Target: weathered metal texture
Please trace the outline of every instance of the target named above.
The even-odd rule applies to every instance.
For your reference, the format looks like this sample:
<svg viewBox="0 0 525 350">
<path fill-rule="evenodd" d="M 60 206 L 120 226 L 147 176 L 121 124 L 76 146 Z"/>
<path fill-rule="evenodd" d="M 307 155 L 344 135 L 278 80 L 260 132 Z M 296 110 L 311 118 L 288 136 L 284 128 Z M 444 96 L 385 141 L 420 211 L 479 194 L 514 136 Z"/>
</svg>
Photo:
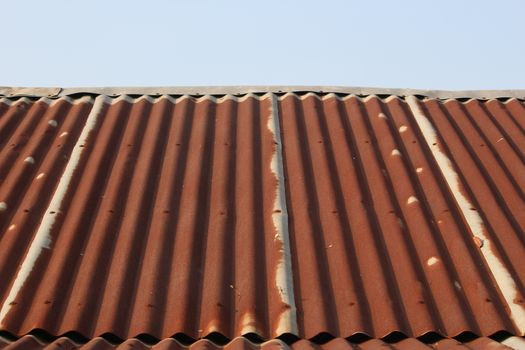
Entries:
<svg viewBox="0 0 525 350">
<path fill-rule="evenodd" d="M 276 271 L 282 260 L 282 244 L 277 238 L 272 216 L 276 194 L 277 180 L 270 167 L 275 148 L 274 136 L 268 126 L 271 115 L 271 98 L 227 99 L 218 103 L 211 99 L 182 98 L 175 103 L 171 98 L 163 97 L 155 100 L 123 98 L 103 103 L 95 127 L 83 147 L 80 164 L 74 172 L 50 233 L 49 249 L 44 248 L 19 292 L 10 300 L 19 268 L 37 231 L 40 218 L 55 190 L 70 142 L 57 149 L 62 132 L 69 132 L 67 140 L 74 140 L 85 117 L 84 109 L 61 102 L 47 109 L 42 105 L 19 103 L 4 109 L 0 121 L 8 123 L 20 108 L 28 112 L 17 115 L 18 126 L 8 129 L 4 125 L 0 132 L 13 134 L 2 138 L 2 200 L 9 205 L 1 215 L 0 268 L 3 278 L 0 287 L 0 300 L 4 301 L 1 328 L 16 334 L 24 334 L 35 328 L 41 328 L 53 334 L 75 331 L 89 337 L 109 332 L 123 338 L 145 333 L 161 338 L 180 332 L 196 338 L 216 331 L 228 337 L 252 332 L 270 338 L 289 331 L 282 319 L 289 306 L 283 303 L 276 282 Z M 49 124 L 42 114 L 62 118 L 53 134 L 45 134 Z M 20 155 L 14 160 L 9 144 L 18 144 Z M 25 164 L 22 159 L 31 154 L 39 163 Z M 45 179 L 34 180 L 38 173 L 46 174 Z M 43 147 L 45 141 L 51 146 Z"/>
<path fill-rule="evenodd" d="M 346 336 L 360 331 L 380 338 L 395 330 L 411 336 L 418 336 L 430 330 L 452 336 L 464 331 L 487 335 L 506 329 L 515 334 L 523 334 L 523 320 L 519 311 L 523 311 L 523 270 L 517 267 L 525 261 L 523 234 L 517 223 L 524 223 L 521 197 L 524 165 L 519 148 L 505 144 L 495 148 L 500 135 L 494 119 L 509 124 L 506 131 L 516 144 L 525 142 L 523 132 L 506 113 L 513 113 L 523 123 L 525 115 L 522 104 L 515 99 L 505 104 L 495 100 L 484 103 L 473 100 L 464 104 L 458 101 L 443 103 L 433 99 L 423 103 L 432 122 L 441 115 L 439 111 L 455 106 L 471 110 L 479 120 L 446 131 L 442 120 L 435 120 L 439 137 L 430 145 L 407 101 L 393 96 L 384 100 L 371 96 L 367 98 L 306 95 L 288 94 L 280 100 L 287 187 L 290 235 L 293 260 L 296 299 L 300 336 L 310 338 L 321 332 Z M 477 194 L 490 185 L 488 178 L 479 176 L 480 168 L 474 161 L 488 162 L 491 158 L 498 158 L 488 165 L 498 178 L 496 198 L 484 196 L 475 201 L 472 208 L 484 213 L 483 220 L 490 229 L 491 247 L 486 240 L 484 249 L 491 249 L 507 271 L 494 270 L 492 261 L 487 262 L 444 174 L 454 170 L 441 168 L 429 146 L 453 148 L 451 159 L 458 160 L 459 186 Z M 483 128 L 492 133 L 490 141 L 479 141 L 475 149 L 487 153 L 476 158 L 470 153 L 474 147 L 457 142 L 454 137 L 474 137 L 469 128 Z M 504 274 L 511 271 L 513 299 L 506 300 L 498 285 L 493 274 Z M 491 216 L 498 215 L 513 219 L 515 226 L 505 226 Z M 501 171 L 504 161 L 515 169 L 515 184 L 508 179 L 512 172 Z M 499 111 L 500 115 L 491 119 L 483 113 L 483 106 Z M 519 310 L 510 316 L 508 302 Z M 484 149 L 478 145 L 483 142 L 488 145 Z M 466 123 L 456 117 L 455 123 Z M 513 209 L 505 209 L 505 202 Z"/>
<path fill-rule="evenodd" d="M 273 350 L 382 350 L 387 349 L 400 350 L 504 350 L 519 349 L 525 347 L 525 339 L 517 337 L 511 337 L 500 342 L 484 337 L 464 342 L 448 338 L 431 343 L 426 343 L 414 338 L 405 339 L 395 343 L 387 343 L 378 339 L 372 339 L 357 343 L 352 343 L 340 337 L 320 345 L 306 340 L 300 340 L 289 345 L 278 340 L 273 340 L 260 344 L 255 344 L 244 338 L 240 337 L 233 340 L 227 344 L 222 346 L 205 339 L 200 340 L 190 345 L 184 345 L 172 338 L 165 339 L 153 345 L 148 345 L 136 339 L 129 339 L 120 344 L 112 344 L 102 338 L 95 338 L 84 344 L 79 344 L 66 337 L 59 338 L 53 341 L 43 341 L 31 335 L 28 335 L 14 341 L 0 338 L 0 350 L 56 350 L 60 349 L 79 350 L 126 350 L 131 348 L 141 350 Z"/>
<path fill-rule="evenodd" d="M 524 335 L 524 249 L 525 108 L 521 101 L 442 100 L 348 95 L 293 94 L 277 95 L 269 93 L 261 96 L 187 97 L 62 97 L 54 100 L 0 99 L 0 330 L 21 336 L 37 328 L 55 336 L 74 331 L 90 339 L 107 333 L 126 339 L 142 334 L 161 339 L 181 333 L 196 339 L 216 332 L 230 339 L 250 332 L 268 340 L 287 332 L 309 339 L 323 332 L 341 338 L 362 332 L 378 339 L 397 331 L 414 338 L 431 331 L 450 337 L 469 331 L 485 337 L 501 331 Z"/>
</svg>

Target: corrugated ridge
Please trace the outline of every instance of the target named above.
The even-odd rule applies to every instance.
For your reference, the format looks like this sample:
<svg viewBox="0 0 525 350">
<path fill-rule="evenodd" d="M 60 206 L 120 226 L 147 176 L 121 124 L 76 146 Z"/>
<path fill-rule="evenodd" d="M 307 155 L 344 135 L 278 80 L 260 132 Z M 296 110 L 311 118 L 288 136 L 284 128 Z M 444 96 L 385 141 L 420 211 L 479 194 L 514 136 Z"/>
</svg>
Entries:
<svg viewBox="0 0 525 350">
<path fill-rule="evenodd" d="M 3 248 L 0 254 L 0 269 L 4 276 L 14 276 L 23 254 L 28 249 L 30 236 L 21 233 L 34 230 L 42 216 L 59 178 L 91 107 L 91 103 L 85 102 L 76 106 L 63 102 L 50 106 L 40 100 L 35 102 L 25 101 L 14 106 L 2 115 L 0 144 L 0 201 L 5 202 L 8 209 L 1 213 L 0 222 L 0 238 Z M 1 283 L 0 288 L 0 299 L 4 300 L 9 284 Z"/>
<path fill-rule="evenodd" d="M 501 267 L 492 268 L 494 274 L 511 275 L 503 278 L 510 279 L 512 285 L 503 285 L 498 281 L 499 286 L 505 294 L 510 307 L 515 313 L 515 321 L 521 332 L 525 331 L 525 321 L 523 317 L 524 303 L 524 288 L 523 283 L 525 275 L 517 265 L 519 260 L 522 260 L 525 249 L 524 234 L 523 228 L 525 203 L 522 194 L 522 185 L 516 183 L 516 179 L 525 173 L 525 164 L 521 159 L 512 157 L 517 153 L 505 143 L 497 145 L 501 150 L 496 151 L 497 140 L 504 141 L 494 124 L 497 120 L 488 117 L 486 110 L 481 109 L 478 101 L 470 101 L 465 104 L 460 105 L 452 101 L 437 105 L 432 100 L 425 104 L 426 112 L 443 141 L 442 147 L 446 150 L 459 175 L 464 189 L 474 206 L 470 209 L 482 217 L 487 242 L 480 248 L 489 250 Z M 500 121 L 505 122 L 504 115 L 500 115 Z M 506 129 L 515 133 L 516 129 Z M 492 107 L 497 102 L 491 101 Z M 489 140 L 486 133 L 491 133 Z M 509 292 L 515 295 L 509 297 Z"/>
<path fill-rule="evenodd" d="M 158 340 L 179 332 L 198 339 L 206 334 L 221 334 L 229 339 L 248 332 L 267 339 L 289 333 L 310 339 L 325 333 L 340 337 L 360 332 L 380 338 L 397 331 L 414 338 L 432 330 L 450 337 L 468 331 L 485 336 L 501 330 L 521 335 L 519 323 L 507 309 L 511 301 L 521 306 L 525 276 L 518 263 L 525 259 L 522 221 L 525 130 L 523 103 L 519 100 L 459 101 L 420 100 L 419 104 L 438 134 L 438 147 L 446 152 L 469 199 L 479 213 L 496 254 L 518 288 L 515 300 L 508 299 L 480 249 L 483 242 L 474 235 L 406 101 L 395 96 L 347 96 L 287 93 L 283 95 L 209 96 L 121 96 L 106 100 L 62 203 L 64 210 L 51 230 L 53 249 L 44 249 L 27 281 L 10 307 L 1 327 L 13 334 L 23 334 L 36 326 L 53 335 L 76 331 L 88 337 L 108 333 L 124 339 L 139 334 L 150 334 Z M 92 105 L 73 98 L 61 100 L 25 100 L 0 106 L 0 171 L 0 201 L 6 204 L 0 215 L 0 266 L 10 281 L 0 284 L 0 300 L 4 301 L 67 163 L 63 156 L 71 155 Z M 278 267 L 287 251 L 279 240 L 274 223 L 276 188 L 286 188 L 295 301 L 299 327 L 279 327 L 279 320 L 291 309 L 276 284 Z M 268 129 L 272 97 L 277 101 L 285 177 L 282 184 L 270 167 L 277 152 L 275 133 Z M 20 145 L 14 152 L 9 144 Z"/>
<path fill-rule="evenodd" d="M 189 344 L 176 338 L 167 338 L 153 342 L 145 341 L 139 338 L 132 338 L 116 343 L 103 337 L 94 338 L 86 342 L 80 342 L 70 337 L 64 336 L 53 339 L 46 339 L 33 335 L 27 335 L 17 339 L 11 339 L 0 337 L 0 349 L 7 350 L 16 350 L 20 349 L 31 350 L 68 348 L 72 350 L 97 349 L 127 349 L 131 348 L 160 350 L 177 349 L 223 349 L 242 350 L 247 349 L 251 350 L 260 349 L 266 350 L 277 349 L 309 350 L 314 349 L 354 349 L 369 350 L 389 348 L 394 349 L 438 349 L 442 350 L 451 349 L 504 349 L 520 349 L 525 345 L 525 341 L 522 337 L 508 336 L 496 338 L 492 337 L 473 337 L 463 340 L 451 338 L 437 338 L 427 341 L 415 338 L 404 338 L 393 341 L 382 339 L 373 339 L 365 338 L 358 340 L 357 339 L 333 338 L 325 342 L 317 343 L 310 340 L 301 339 L 288 343 L 275 339 L 260 343 L 255 343 L 244 337 L 238 337 L 224 344 L 215 342 L 211 339 L 200 339 Z"/>
<path fill-rule="evenodd" d="M 266 127 L 270 112 L 270 100 L 247 97 L 242 99 L 227 98 L 219 103 L 212 98 L 182 98 L 176 101 L 166 98 L 153 99 L 145 98 L 132 99 L 125 96 L 111 101 L 106 105 L 95 132 L 85 145 L 82 161 L 72 179 L 71 190 L 63 203 L 64 211 L 52 232 L 55 249 L 45 252 L 39 259 L 40 273 L 30 273 L 28 284 L 17 297 L 17 302 L 2 322 L 5 329 L 21 331 L 36 324 L 50 332 L 79 331 L 89 336 L 110 331 L 124 338 L 129 334 L 151 333 L 160 337 L 178 329 L 193 336 L 216 331 L 232 336 L 246 330 L 264 335 L 287 331 L 277 328 L 277 319 L 283 310 L 275 284 L 275 267 L 280 258 L 280 242 L 275 242 L 271 217 L 275 194 L 276 181 L 270 170 L 270 162 L 274 150 L 273 137 Z M 214 248 L 221 243 L 230 253 Z M 166 286 L 158 283 L 167 275 Z"/>
<path fill-rule="evenodd" d="M 312 303 L 298 303 L 298 310 L 306 315 L 302 321 L 305 336 L 312 336 L 322 329 L 337 334 L 341 330 L 360 329 L 374 336 L 382 336 L 392 328 L 413 336 L 433 329 L 450 335 L 464 330 L 485 333 L 502 329 L 516 331 L 505 310 L 505 303 L 468 228 L 433 157 L 428 149 L 405 103 L 398 99 L 382 101 L 374 97 L 322 100 L 311 95 L 300 97 L 290 94 L 281 101 L 283 124 L 287 177 L 305 180 L 292 182 L 288 194 L 290 199 L 291 235 L 301 232 L 300 238 L 295 238 L 295 277 L 300 281 L 297 300 L 316 300 Z M 366 295 L 374 304 L 368 304 L 359 295 Z M 304 238 L 308 231 L 315 243 Z M 356 249 L 352 246 L 359 241 L 364 245 Z M 428 285 L 418 291 L 419 282 Z M 338 174 L 346 174 L 345 183 Z M 331 255 L 323 253 L 331 248 Z M 486 315 L 485 320 L 475 315 Z"/>
</svg>

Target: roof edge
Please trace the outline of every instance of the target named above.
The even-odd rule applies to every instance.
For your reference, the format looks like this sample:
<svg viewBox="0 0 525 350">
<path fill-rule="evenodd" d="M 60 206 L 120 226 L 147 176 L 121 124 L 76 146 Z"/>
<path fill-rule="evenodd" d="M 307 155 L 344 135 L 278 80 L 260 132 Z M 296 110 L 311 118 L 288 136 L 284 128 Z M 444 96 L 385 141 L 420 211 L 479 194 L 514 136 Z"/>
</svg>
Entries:
<svg viewBox="0 0 525 350">
<path fill-rule="evenodd" d="M 259 93 L 278 93 L 297 92 L 334 93 L 364 95 L 392 95 L 401 96 L 418 95 L 433 98 L 443 99 L 454 98 L 475 98 L 480 99 L 503 98 L 525 98 L 525 89 L 493 90 L 465 90 L 461 91 L 447 90 L 434 90 L 391 88 L 363 87 L 325 86 L 262 86 L 190 86 L 168 87 L 77 87 L 70 88 L 52 87 L 0 87 L 0 96 L 9 97 L 61 97 L 76 94 L 89 94 L 114 96 L 119 95 L 211 95 Z"/>
</svg>

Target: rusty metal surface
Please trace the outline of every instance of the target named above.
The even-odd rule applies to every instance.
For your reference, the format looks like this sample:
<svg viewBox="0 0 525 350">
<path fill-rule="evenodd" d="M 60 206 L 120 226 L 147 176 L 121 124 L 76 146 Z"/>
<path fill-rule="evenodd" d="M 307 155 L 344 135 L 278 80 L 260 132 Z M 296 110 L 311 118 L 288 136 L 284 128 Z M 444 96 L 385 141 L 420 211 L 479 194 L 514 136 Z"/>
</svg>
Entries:
<svg viewBox="0 0 525 350">
<path fill-rule="evenodd" d="M 385 101 L 373 96 L 363 100 L 355 97 L 321 99 L 311 94 L 301 97 L 290 95 L 283 98 L 279 107 L 282 114 L 285 167 L 287 171 L 290 227 L 299 324 L 303 336 L 309 338 L 323 330 L 332 334 L 349 334 L 360 331 L 377 336 L 385 336 L 394 329 L 415 337 L 430 330 L 453 336 L 465 330 L 487 335 L 502 329 L 521 334 L 524 330 L 519 315 L 509 316 L 507 303 L 493 277 L 494 272 L 485 259 L 443 175 L 444 170 L 439 167 L 406 101 L 392 97 Z M 492 247 L 516 282 L 513 302 L 522 311 L 523 277 L 519 274 L 517 265 L 525 260 L 523 233 L 500 225 L 487 216 L 486 224 L 491 226 Z M 523 203 L 518 196 L 522 188 L 509 186 L 499 188 L 501 201 L 510 201 L 516 212 L 505 212 L 508 216 L 520 222 L 518 210 Z M 475 206 L 471 209 L 494 215 L 503 210 L 500 202 L 483 198 L 483 208 Z M 484 180 L 465 175 L 463 185 L 477 190 L 485 186 Z M 459 163 L 460 173 L 466 168 L 476 172 L 477 166 L 468 164 L 466 155 Z M 522 103 L 513 100 L 506 105 L 495 100 L 487 103 L 505 109 Z M 523 170 L 525 164 L 508 151 L 517 172 Z M 520 130 L 514 130 L 513 135 L 520 143 L 525 140 Z M 458 156 L 464 148 L 454 143 L 453 157 Z M 443 103 L 433 100 L 423 104 L 431 106 Z M 495 125 L 482 124 L 494 132 Z M 446 137 L 453 136 L 453 131 L 446 131 Z M 523 111 L 517 118 L 525 117 Z"/>
<path fill-rule="evenodd" d="M 397 350 L 502 350 L 520 349 L 518 346 L 525 346 L 525 339 L 516 337 L 510 337 L 501 342 L 485 337 L 463 342 L 448 338 L 431 343 L 426 343 L 414 338 L 408 338 L 391 344 L 379 339 L 371 339 L 357 343 L 341 338 L 337 338 L 323 344 L 318 344 L 305 340 L 300 340 L 290 345 L 278 340 L 273 340 L 260 344 L 253 343 L 242 337 L 237 338 L 225 345 L 218 345 L 206 339 L 199 340 L 190 345 L 185 345 L 172 338 L 164 339 L 155 344 L 147 344 L 137 339 L 129 339 L 119 344 L 113 344 L 102 338 L 95 338 L 85 343 L 80 344 L 66 337 L 59 338 L 53 341 L 45 341 L 31 335 L 27 335 L 17 340 L 9 340 L 0 338 L 0 350 L 49 350 L 54 349 L 83 350 L 122 350 L 126 349 L 153 350 L 382 350 L 386 349 Z"/>
<path fill-rule="evenodd" d="M 283 95 L 268 93 L 261 96 L 189 97 L 72 96 L 55 99 L 0 99 L 0 330 L 20 337 L 37 328 L 55 336 L 74 331 L 89 339 L 108 333 L 125 340 L 143 333 L 161 339 L 180 333 L 196 339 L 216 333 L 231 339 L 250 332 L 268 340 L 288 332 L 307 340 L 324 332 L 340 338 L 363 332 L 377 339 L 397 331 L 414 338 L 431 331 L 450 337 L 469 331 L 486 337 L 500 331 L 524 335 L 524 291 L 525 228 L 525 108 L 521 101 L 440 100 L 390 97 L 386 98 L 287 93 Z"/>
</svg>

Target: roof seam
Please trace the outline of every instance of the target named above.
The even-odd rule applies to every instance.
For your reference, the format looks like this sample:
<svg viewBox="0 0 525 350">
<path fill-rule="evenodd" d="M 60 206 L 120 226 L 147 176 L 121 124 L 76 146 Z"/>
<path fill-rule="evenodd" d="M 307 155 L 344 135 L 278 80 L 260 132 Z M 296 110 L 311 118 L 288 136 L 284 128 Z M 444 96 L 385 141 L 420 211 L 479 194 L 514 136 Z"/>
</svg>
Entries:
<svg viewBox="0 0 525 350">
<path fill-rule="evenodd" d="M 279 318 L 276 333 L 279 335 L 285 333 L 289 333 L 298 334 L 298 330 L 295 299 L 294 301 L 293 272 L 291 264 L 291 252 L 288 225 L 288 215 L 286 203 L 286 196 L 284 176 L 284 168 L 280 130 L 279 109 L 277 97 L 273 92 L 271 95 L 271 105 L 270 116 L 268 120 L 268 129 L 273 133 L 274 147 L 274 151 L 271 163 L 271 169 L 277 181 L 277 186 L 272 215 L 272 219 L 277 232 L 274 241 L 278 240 L 282 243 L 281 257 L 276 269 L 275 282 L 282 302 L 287 305 L 287 309 L 283 310 Z"/>
</svg>

